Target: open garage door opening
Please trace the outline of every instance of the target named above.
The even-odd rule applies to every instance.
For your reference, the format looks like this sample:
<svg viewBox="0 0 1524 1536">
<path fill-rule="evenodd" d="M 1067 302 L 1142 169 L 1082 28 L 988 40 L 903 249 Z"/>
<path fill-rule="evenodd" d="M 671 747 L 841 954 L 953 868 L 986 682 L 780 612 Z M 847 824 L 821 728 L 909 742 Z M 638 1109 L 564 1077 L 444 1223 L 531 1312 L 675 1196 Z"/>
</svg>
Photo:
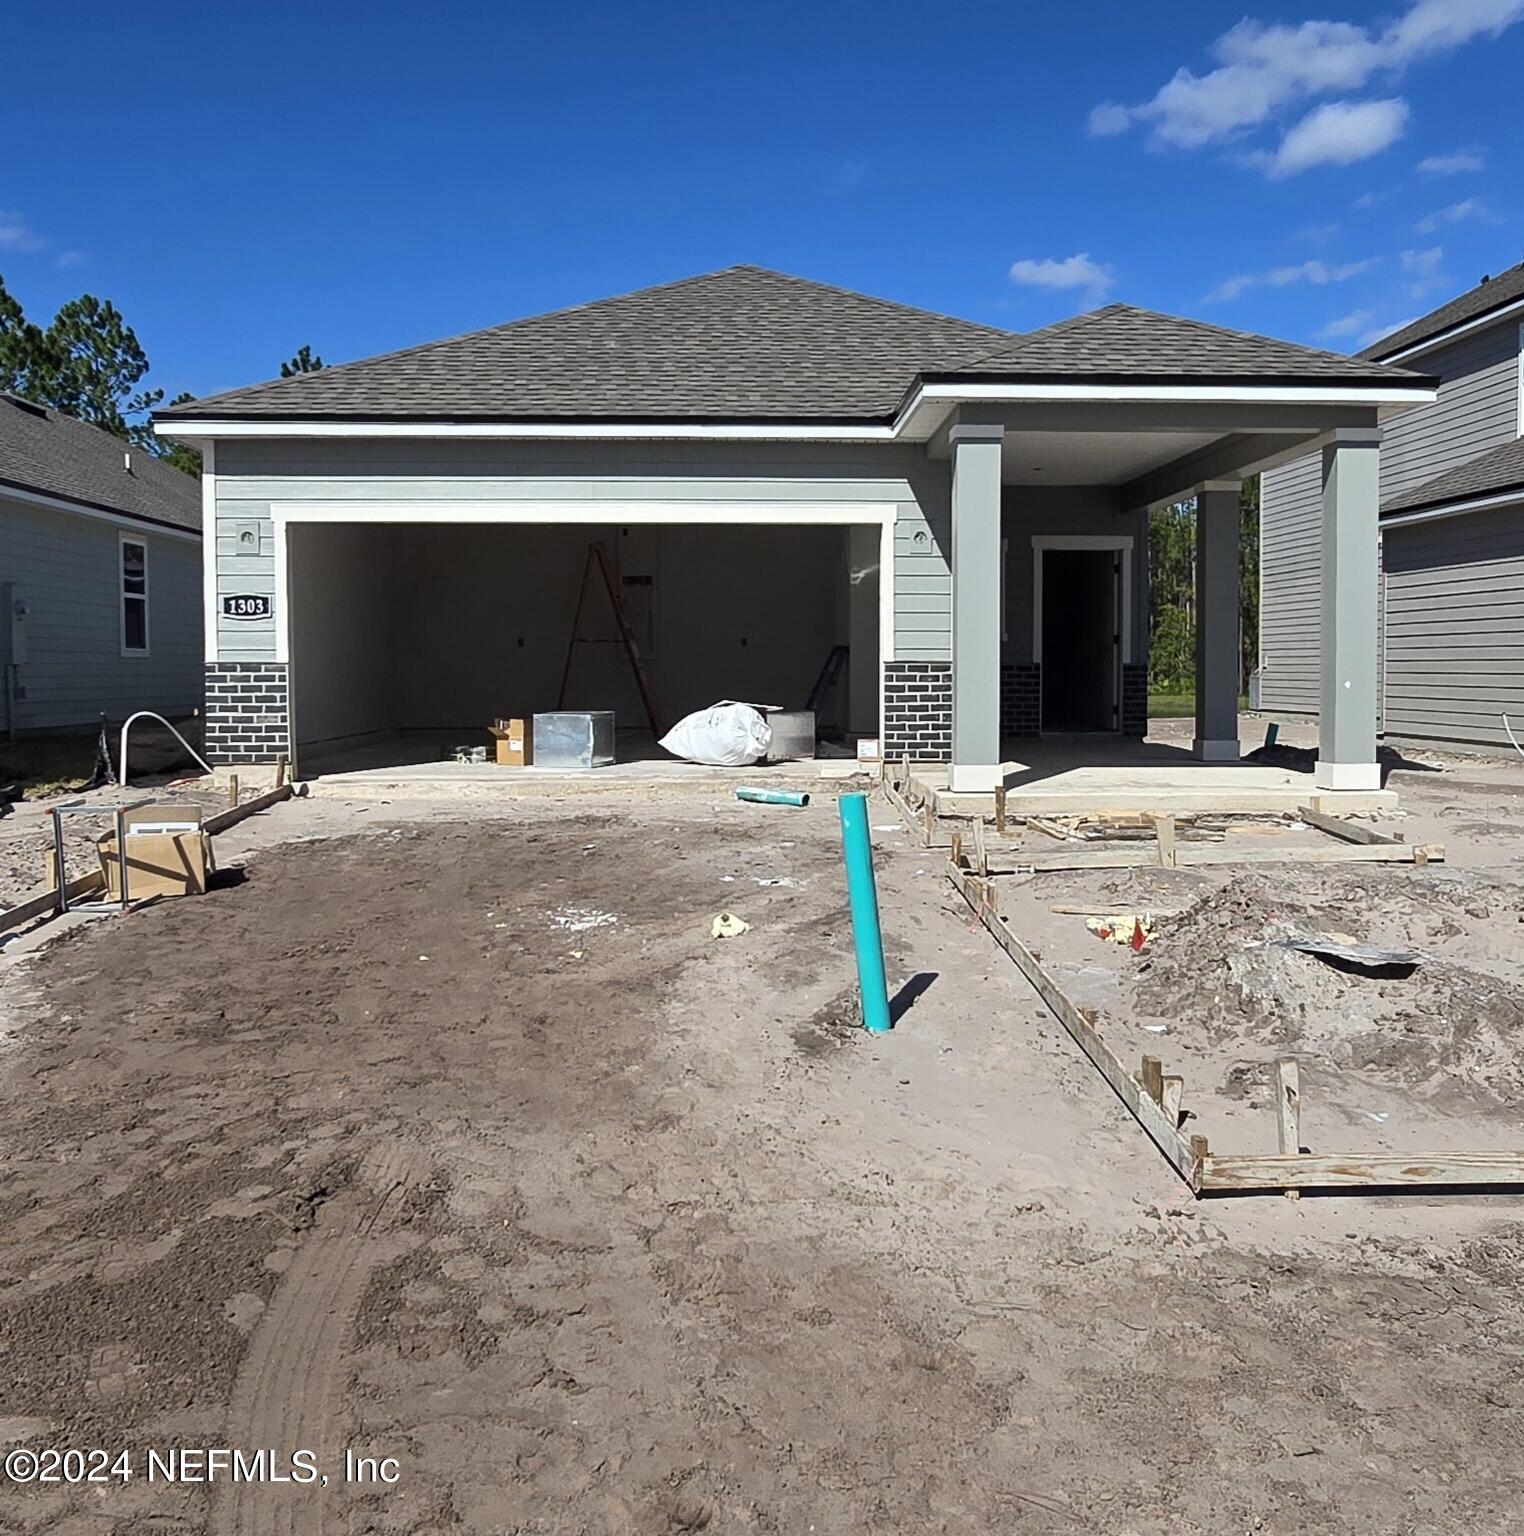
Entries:
<svg viewBox="0 0 1524 1536">
<path fill-rule="evenodd" d="M 332 523 L 300 521 L 286 526 L 293 739 L 303 774 L 446 761 L 460 748 L 490 745 L 489 722 L 554 710 L 614 710 L 620 761 L 660 759 L 639 687 L 593 548 L 602 550 L 662 726 L 724 698 L 803 709 L 825 676 L 835 678 L 818 694 L 817 727 L 826 750 L 853 751 L 856 737 L 879 734 L 879 525 L 547 524 Z"/>
</svg>

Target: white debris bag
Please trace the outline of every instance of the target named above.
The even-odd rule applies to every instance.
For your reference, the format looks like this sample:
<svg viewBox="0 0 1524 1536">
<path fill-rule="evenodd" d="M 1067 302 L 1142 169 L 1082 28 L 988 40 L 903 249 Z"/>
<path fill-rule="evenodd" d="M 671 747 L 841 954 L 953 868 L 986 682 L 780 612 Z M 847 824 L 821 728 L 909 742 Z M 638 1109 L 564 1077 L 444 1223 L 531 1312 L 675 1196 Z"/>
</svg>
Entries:
<svg viewBox="0 0 1524 1536">
<path fill-rule="evenodd" d="M 764 715 L 750 705 L 729 700 L 690 714 L 678 721 L 658 744 L 676 756 L 696 763 L 714 766 L 741 766 L 755 763 L 766 755 L 771 745 L 772 733 Z"/>
</svg>

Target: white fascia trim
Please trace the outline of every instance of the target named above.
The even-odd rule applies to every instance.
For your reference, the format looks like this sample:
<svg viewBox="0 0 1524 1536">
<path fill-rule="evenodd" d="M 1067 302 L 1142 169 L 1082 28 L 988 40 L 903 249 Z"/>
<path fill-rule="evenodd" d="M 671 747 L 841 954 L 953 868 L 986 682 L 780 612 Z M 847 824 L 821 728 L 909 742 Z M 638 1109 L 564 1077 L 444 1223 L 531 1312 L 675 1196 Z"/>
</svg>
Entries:
<svg viewBox="0 0 1524 1536">
<path fill-rule="evenodd" d="M 1381 517 L 1380 528 L 1386 529 L 1516 505 L 1524 504 L 1524 488 L 1427 509 Z"/>
<path fill-rule="evenodd" d="M 1389 366 L 1443 346 L 1461 336 L 1482 328 L 1493 325 L 1524 311 L 1524 299 L 1518 299 L 1470 320 L 1455 325 L 1398 351 L 1378 357 L 1376 361 Z"/>
<path fill-rule="evenodd" d="M 202 534 L 194 530 L 179 528 L 83 505 L 61 498 L 8 486 L 0 486 L 0 500 L 11 498 L 39 505 L 50 509 L 104 522 L 135 533 L 139 538 L 157 536 L 194 542 L 201 540 Z"/>
<path fill-rule="evenodd" d="M 584 423 L 464 422 L 265 421 L 205 419 L 154 423 L 156 435 L 203 442 L 219 438 L 348 438 L 575 440 L 671 440 L 873 442 L 923 439 L 940 425 L 949 406 L 1053 401 L 1082 403 L 1283 404 L 1346 406 L 1411 406 L 1434 402 L 1436 390 L 1396 386 L 1306 386 L 1107 384 L 1078 382 L 920 386 L 890 425 L 786 423 Z M 921 410 L 933 406 L 936 413 L 920 432 L 911 432 Z"/>
<path fill-rule="evenodd" d="M 1129 403 L 1152 402 L 1204 404 L 1321 404 L 1346 406 L 1413 405 L 1433 402 L 1437 397 L 1436 389 L 1395 386 L 1289 386 L 1180 384 L 1020 383 L 978 385 L 942 384 L 921 386 L 902 412 L 898 425 L 912 416 L 922 403 L 962 404 L 1055 401 Z"/>
<path fill-rule="evenodd" d="M 619 498 L 584 500 L 494 498 L 456 501 L 296 501 L 275 504 L 272 510 L 276 522 L 480 524 L 518 523 L 659 525 L 686 524 L 785 526 L 795 525 L 880 525 L 892 528 L 897 515 L 896 502 L 760 502 L 717 500 L 672 501 Z"/>
<path fill-rule="evenodd" d="M 349 438 L 577 440 L 677 440 L 871 442 L 892 441 L 898 429 L 889 425 L 741 424 L 671 422 L 658 424 L 477 422 L 308 422 L 290 421 L 268 422 L 211 419 L 178 423 L 154 423 L 155 434 L 191 441 L 221 438 Z"/>
</svg>

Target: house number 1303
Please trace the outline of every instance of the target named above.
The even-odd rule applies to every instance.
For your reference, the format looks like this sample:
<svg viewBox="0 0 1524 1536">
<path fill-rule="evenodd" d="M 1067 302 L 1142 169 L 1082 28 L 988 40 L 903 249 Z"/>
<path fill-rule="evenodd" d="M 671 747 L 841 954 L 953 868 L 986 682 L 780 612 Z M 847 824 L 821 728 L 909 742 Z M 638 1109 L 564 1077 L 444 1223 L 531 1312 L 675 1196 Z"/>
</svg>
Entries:
<svg viewBox="0 0 1524 1536">
<path fill-rule="evenodd" d="M 272 613 L 272 600 L 269 595 L 249 594 L 225 595 L 221 603 L 224 616 L 235 619 L 257 619 L 270 617 Z"/>
</svg>

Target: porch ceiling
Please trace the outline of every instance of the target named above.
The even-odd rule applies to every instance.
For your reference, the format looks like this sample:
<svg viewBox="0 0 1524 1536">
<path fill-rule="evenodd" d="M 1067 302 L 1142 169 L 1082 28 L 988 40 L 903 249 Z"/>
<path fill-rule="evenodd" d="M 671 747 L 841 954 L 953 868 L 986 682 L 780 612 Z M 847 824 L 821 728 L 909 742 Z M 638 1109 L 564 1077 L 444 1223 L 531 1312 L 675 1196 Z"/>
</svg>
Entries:
<svg viewBox="0 0 1524 1536">
<path fill-rule="evenodd" d="M 1007 430 L 1002 447 L 1002 482 L 1011 484 L 1120 486 L 1212 445 L 1221 433 L 1140 431 L 1082 432 Z"/>
</svg>

